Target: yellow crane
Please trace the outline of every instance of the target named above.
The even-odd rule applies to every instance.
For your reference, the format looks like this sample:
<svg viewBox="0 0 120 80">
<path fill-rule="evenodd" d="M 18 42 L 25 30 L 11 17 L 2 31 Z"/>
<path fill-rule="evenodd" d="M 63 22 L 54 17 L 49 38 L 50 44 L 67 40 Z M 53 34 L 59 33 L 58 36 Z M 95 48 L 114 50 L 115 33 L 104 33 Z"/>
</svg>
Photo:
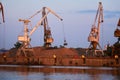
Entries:
<svg viewBox="0 0 120 80">
<path fill-rule="evenodd" d="M 100 25 L 103 21 L 103 9 L 102 2 L 99 2 L 99 4 L 98 8 L 94 22 L 91 29 L 90 33 L 88 37 L 88 41 L 90 42 L 89 48 L 94 51 L 94 53 L 95 55 L 97 50 L 98 52 L 97 46 L 101 49 L 98 51 L 102 50 L 101 51 L 103 55 L 103 52 L 101 47 L 99 43 L 100 35 Z"/>
<path fill-rule="evenodd" d="M 25 56 L 26 56 L 26 52 L 31 51 L 31 47 L 30 43 L 31 39 L 30 37 L 33 33 L 38 27 L 43 25 L 44 27 L 44 46 L 46 47 L 50 47 L 52 42 L 53 42 L 53 39 L 51 35 L 51 31 L 49 27 L 48 28 L 48 23 L 47 16 L 50 12 L 51 13 L 61 20 L 62 22 L 63 19 L 58 16 L 54 11 L 47 7 L 43 7 L 40 11 L 36 11 L 38 12 L 36 13 L 29 18 L 27 19 L 19 19 L 20 22 L 21 20 L 24 24 L 24 35 L 19 35 L 18 37 L 18 41 L 23 43 L 22 44 L 22 45 L 20 49 L 19 49 L 21 53 L 21 49 L 23 51 Z M 29 20 L 39 13 L 42 12 L 42 17 L 38 22 L 33 28 L 32 30 L 29 30 L 28 27 L 29 22 L 32 22 Z"/>
</svg>

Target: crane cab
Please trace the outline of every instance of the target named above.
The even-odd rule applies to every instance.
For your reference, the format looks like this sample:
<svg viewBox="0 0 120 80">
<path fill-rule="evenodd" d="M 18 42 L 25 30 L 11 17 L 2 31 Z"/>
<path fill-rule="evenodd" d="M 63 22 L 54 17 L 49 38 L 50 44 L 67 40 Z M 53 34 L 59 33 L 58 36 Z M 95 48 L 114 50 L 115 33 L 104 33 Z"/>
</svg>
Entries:
<svg viewBox="0 0 120 80">
<path fill-rule="evenodd" d="M 88 39 L 89 42 L 98 42 L 98 38 L 97 38 L 93 36 L 89 36 Z"/>
<path fill-rule="evenodd" d="M 114 36 L 116 37 L 120 37 L 120 18 L 117 25 L 118 26 L 116 30 L 114 32 Z"/>
<path fill-rule="evenodd" d="M 18 36 L 18 41 L 23 42 L 27 42 L 25 41 L 30 42 L 31 39 L 29 38 L 27 38 L 23 36 Z"/>
<path fill-rule="evenodd" d="M 47 38 L 46 43 L 51 43 L 55 40 L 51 37 L 49 38 Z"/>
<path fill-rule="evenodd" d="M 114 36 L 116 37 L 120 37 L 120 29 L 116 29 L 114 32 Z"/>
<path fill-rule="evenodd" d="M 90 36 L 89 34 L 88 41 L 91 42 L 98 42 L 98 30 L 94 25 L 91 29 Z"/>
</svg>

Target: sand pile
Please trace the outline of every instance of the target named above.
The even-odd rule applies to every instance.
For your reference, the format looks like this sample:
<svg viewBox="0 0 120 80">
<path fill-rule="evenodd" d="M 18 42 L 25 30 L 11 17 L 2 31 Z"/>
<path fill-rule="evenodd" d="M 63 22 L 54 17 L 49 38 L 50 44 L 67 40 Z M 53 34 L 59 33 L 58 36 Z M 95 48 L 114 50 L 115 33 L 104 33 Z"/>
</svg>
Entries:
<svg viewBox="0 0 120 80">
<path fill-rule="evenodd" d="M 37 47 L 35 48 L 34 49 L 35 53 L 33 53 L 37 56 L 47 56 L 45 57 L 49 56 L 49 57 L 54 55 L 59 56 L 73 56 L 78 55 L 77 51 L 75 49 L 67 48 L 52 48 L 48 49 L 41 47 Z"/>
<path fill-rule="evenodd" d="M 49 48 L 47 49 L 43 47 L 34 47 L 33 50 L 34 52 L 32 54 L 35 56 L 48 57 L 53 57 L 53 55 L 60 56 L 77 56 L 78 55 L 78 51 L 76 49 L 72 48 Z M 13 50 L 9 50 L 9 51 L 4 53 L 4 55 L 5 55 L 9 57 L 15 57 L 17 53 L 17 49 L 11 49 Z M 21 54 L 18 56 L 23 56 Z M 27 53 L 27 54 L 31 54 L 32 53 Z M 22 54 L 23 54 L 23 53 L 22 52 Z M 1 56 L 2 56 L 2 55 L 1 54 Z"/>
</svg>

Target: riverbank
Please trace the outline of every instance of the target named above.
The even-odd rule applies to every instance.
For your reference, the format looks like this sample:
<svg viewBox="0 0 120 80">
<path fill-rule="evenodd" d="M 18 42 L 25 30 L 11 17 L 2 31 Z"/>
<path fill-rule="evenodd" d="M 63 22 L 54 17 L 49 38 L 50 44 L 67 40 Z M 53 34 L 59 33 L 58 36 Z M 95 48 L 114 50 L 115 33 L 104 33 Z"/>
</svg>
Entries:
<svg viewBox="0 0 120 80">
<path fill-rule="evenodd" d="M 86 56 L 82 54 L 78 54 L 81 52 L 79 52 L 74 49 L 67 48 L 51 49 L 38 48 L 34 48 L 35 53 L 34 54 L 36 55 L 31 56 L 27 57 L 29 56 L 26 57 L 22 55 L 18 56 L 14 55 L 16 54 L 12 52 L 8 52 L 3 55 L 0 56 L 0 63 L 1 65 L 5 64 L 10 65 L 37 65 L 50 66 L 54 66 L 52 65 L 57 66 L 84 66 L 99 67 L 120 67 L 120 60 L 119 58 L 111 57 L 104 57 L 100 56 L 102 57 L 93 56 L 95 57 L 91 56 Z"/>
<path fill-rule="evenodd" d="M 113 58 L 108 57 L 108 58 L 106 57 L 102 58 L 94 57 L 90 57 L 82 58 L 82 56 L 65 56 L 67 57 L 57 56 L 56 58 L 52 57 L 43 57 L 37 56 L 39 57 L 15 57 L 9 58 L 11 57 L 5 58 L 0 58 L 0 64 L 15 65 L 37 65 L 50 66 L 54 66 L 52 65 L 57 66 L 84 66 L 99 67 L 120 67 L 120 59 L 117 60 Z"/>
</svg>

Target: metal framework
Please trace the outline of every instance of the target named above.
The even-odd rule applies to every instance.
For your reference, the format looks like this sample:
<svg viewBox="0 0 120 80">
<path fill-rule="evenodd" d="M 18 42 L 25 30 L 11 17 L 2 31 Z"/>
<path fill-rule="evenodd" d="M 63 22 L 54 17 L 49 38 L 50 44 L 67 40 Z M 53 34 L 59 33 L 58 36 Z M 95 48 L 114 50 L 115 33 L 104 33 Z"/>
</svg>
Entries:
<svg viewBox="0 0 120 80">
<path fill-rule="evenodd" d="M 95 55 L 97 55 L 97 52 L 102 52 L 102 55 L 104 55 L 103 51 L 99 43 L 100 35 L 100 25 L 103 21 L 103 7 L 101 2 L 99 2 L 99 4 L 98 8 L 94 22 L 94 24 L 92 26 L 91 31 L 88 37 L 88 41 L 90 42 L 89 48 L 88 49 L 92 50 Z M 97 49 L 98 46 L 99 49 Z M 88 52 L 88 51 L 87 50 L 87 52 Z"/>
<path fill-rule="evenodd" d="M 27 52 L 33 51 L 33 49 L 32 49 L 30 44 L 31 38 L 30 37 L 33 33 L 38 27 L 43 25 L 44 27 L 44 46 L 46 47 L 50 47 L 52 42 L 53 42 L 53 39 L 51 35 L 51 31 L 49 27 L 48 28 L 48 23 L 47 16 L 50 12 L 51 13 L 61 20 L 62 22 L 63 19 L 59 17 L 56 13 L 49 8 L 47 7 L 43 7 L 42 10 L 38 11 L 36 12 L 38 13 L 36 13 L 29 18 L 27 19 L 19 19 L 20 22 L 21 20 L 24 24 L 24 35 L 19 35 L 18 37 L 18 41 L 21 42 L 22 42 L 22 46 L 20 47 L 19 52 L 23 51 L 21 52 L 23 52 L 25 56 L 27 56 L 26 53 L 27 55 L 26 51 Z M 32 22 L 29 20 L 39 13 L 42 12 L 42 17 L 35 26 L 34 26 L 32 30 L 29 30 L 28 27 L 29 22 Z"/>
</svg>

